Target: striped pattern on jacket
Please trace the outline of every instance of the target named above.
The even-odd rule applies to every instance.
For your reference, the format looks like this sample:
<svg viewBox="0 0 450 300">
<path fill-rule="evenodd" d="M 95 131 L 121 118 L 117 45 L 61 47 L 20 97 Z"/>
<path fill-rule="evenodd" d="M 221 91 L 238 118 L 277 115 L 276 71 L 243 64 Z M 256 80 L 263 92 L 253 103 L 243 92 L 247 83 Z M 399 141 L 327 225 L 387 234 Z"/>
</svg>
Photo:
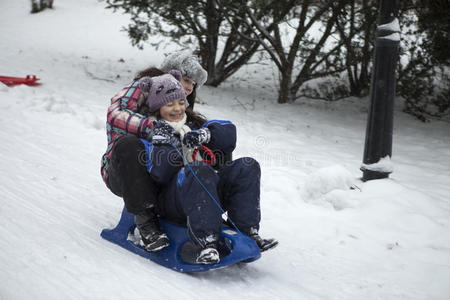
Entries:
<svg viewBox="0 0 450 300">
<path fill-rule="evenodd" d="M 111 155 L 111 151 L 117 141 L 122 137 L 126 135 L 135 135 L 141 138 L 146 138 L 153 127 L 153 119 L 139 113 L 140 108 L 145 100 L 145 98 L 141 97 L 142 93 L 141 89 L 138 86 L 139 81 L 136 81 L 129 86 L 125 87 L 120 91 L 111 99 L 111 103 L 107 112 L 107 122 L 106 126 L 108 143 L 106 153 L 102 156 L 101 173 L 104 181 L 107 182 L 107 168 L 108 170 Z"/>
</svg>

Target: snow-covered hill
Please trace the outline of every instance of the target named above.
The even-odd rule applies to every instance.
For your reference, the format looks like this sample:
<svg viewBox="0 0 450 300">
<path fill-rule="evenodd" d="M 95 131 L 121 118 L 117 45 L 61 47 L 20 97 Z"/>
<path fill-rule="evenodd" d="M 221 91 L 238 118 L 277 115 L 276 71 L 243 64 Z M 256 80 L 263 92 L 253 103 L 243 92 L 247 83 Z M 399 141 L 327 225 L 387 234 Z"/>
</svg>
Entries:
<svg viewBox="0 0 450 300">
<path fill-rule="evenodd" d="M 421 123 L 397 110 L 395 116 L 393 158 L 394 172 L 389 179 L 363 183 L 359 181 L 367 113 L 365 100 L 349 99 L 336 103 L 304 101 L 288 105 L 276 105 L 275 70 L 267 66 L 248 66 L 219 88 L 203 87 L 200 92 L 202 103 L 196 108 L 206 116 L 232 120 L 238 127 L 238 146 L 234 157 L 253 156 L 260 161 L 262 168 L 262 235 L 279 238 L 280 246 L 253 263 L 194 275 L 179 274 L 138 257 L 100 238 L 100 229 L 115 226 L 122 208 L 122 200 L 114 195 L 104 186 L 99 173 L 100 158 L 106 148 L 105 119 L 109 98 L 132 78 L 135 72 L 151 64 L 159 65 L 165 52 L 176 48 L 139 51 L 131 47 L 120 27 L 127 24 L 127 16 L 104 10 L 104 4 L 95 0 L 56 0 L 53 9 L 34 15 L 29 14 L 30 5 L 28 0 L 4 1 L 0 2 L 0 75 L 13 76 L 38 75 L 44 85 L 37 87 L 19 86 L 12 88 L 0 85 L 0 299 L 320 299 L 450 299 L 450 124 L 442 122 Z"/>
</svg>

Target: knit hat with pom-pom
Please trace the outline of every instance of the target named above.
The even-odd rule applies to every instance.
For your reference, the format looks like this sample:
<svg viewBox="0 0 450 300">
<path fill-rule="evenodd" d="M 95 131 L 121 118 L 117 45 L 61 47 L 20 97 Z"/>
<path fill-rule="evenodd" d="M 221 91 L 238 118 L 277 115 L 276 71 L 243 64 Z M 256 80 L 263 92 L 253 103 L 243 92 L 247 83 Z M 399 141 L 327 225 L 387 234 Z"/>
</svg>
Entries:
<svg viewBox="0 0 450 300">
<path fill-rule="evenodd" d="M 187 76 L 196 82 L 198 89 L 206 82 L 208 75 L 207 71 L 203 69 L 198 60 L 196 56 L 191 54 L 187 52 L 176 52 L 167 56 L 164 60 L 160 68 L 162 71 L 167 72 L 170 70 L 179 70 L 183 76 Z"/>
<path fill-rule="evenodd" d="M 185 91 L 180 82 L 182 76 L 180 71 L 176 70 L 172 70 L 165 74 L 160 76 L 154 77 L 144 77 L 139 80 L 139 86 L 142 91 L 147 95 L 147 104 L 149 108 L 150 112 L 154 112 L 158 110 L 163 106 L 175 100 L 185 100 L 186 98 Z M 185 101 L 186 106 L 189 104 Z"/>
</svg>

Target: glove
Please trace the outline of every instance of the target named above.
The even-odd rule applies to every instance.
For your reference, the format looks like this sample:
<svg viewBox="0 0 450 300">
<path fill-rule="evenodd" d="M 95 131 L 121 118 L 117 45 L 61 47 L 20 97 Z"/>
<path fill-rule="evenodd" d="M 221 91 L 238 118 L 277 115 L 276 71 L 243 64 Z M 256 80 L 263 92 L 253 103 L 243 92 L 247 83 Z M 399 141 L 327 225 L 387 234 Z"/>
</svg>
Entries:
<svg viewBox="0 0 450 300">
<path fill-rule="evenodd" d="M 193 148 L 198 147 L 209 142 L 211 138 L 211 134 L 209 129 L 207 128 L 202 128 L 200 129 L 191 131 L 185 134 L 182 142 L 185 146 L 189 148 Z"/>
<path fill-rule="evenodd" d="M 164 121 L 154 121 L 153 124 L 153 128 L 150 134 L 150 140 L 154 145 L 169 144 L 172 142 L 174 135 L 174 128 Z"/>
</svg>

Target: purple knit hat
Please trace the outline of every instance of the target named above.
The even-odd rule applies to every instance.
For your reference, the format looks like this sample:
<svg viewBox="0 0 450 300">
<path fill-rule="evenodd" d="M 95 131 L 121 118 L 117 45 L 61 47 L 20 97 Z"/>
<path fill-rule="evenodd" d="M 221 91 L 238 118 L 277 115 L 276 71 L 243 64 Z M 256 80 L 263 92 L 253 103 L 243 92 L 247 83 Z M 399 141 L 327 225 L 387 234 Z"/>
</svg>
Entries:
<svg viewBox="0 0 450 300">
<path fill-rule="evenodd" d="M 154 77 L 144 77 L 139 80 L 139 86 L 142 91 L 147 94 L 147 104 L 149 108 L 150 112 L 154 112 L 158 110 L 163 106 L 175 100 L 186 99 L 185 91 L 180 82 L 182 75 L 180 71 L 175 70 L 171 70 L 166 74 L 160 76 Z M 185 101 L 186 106 L 189 104 Z"/>
</svg>

